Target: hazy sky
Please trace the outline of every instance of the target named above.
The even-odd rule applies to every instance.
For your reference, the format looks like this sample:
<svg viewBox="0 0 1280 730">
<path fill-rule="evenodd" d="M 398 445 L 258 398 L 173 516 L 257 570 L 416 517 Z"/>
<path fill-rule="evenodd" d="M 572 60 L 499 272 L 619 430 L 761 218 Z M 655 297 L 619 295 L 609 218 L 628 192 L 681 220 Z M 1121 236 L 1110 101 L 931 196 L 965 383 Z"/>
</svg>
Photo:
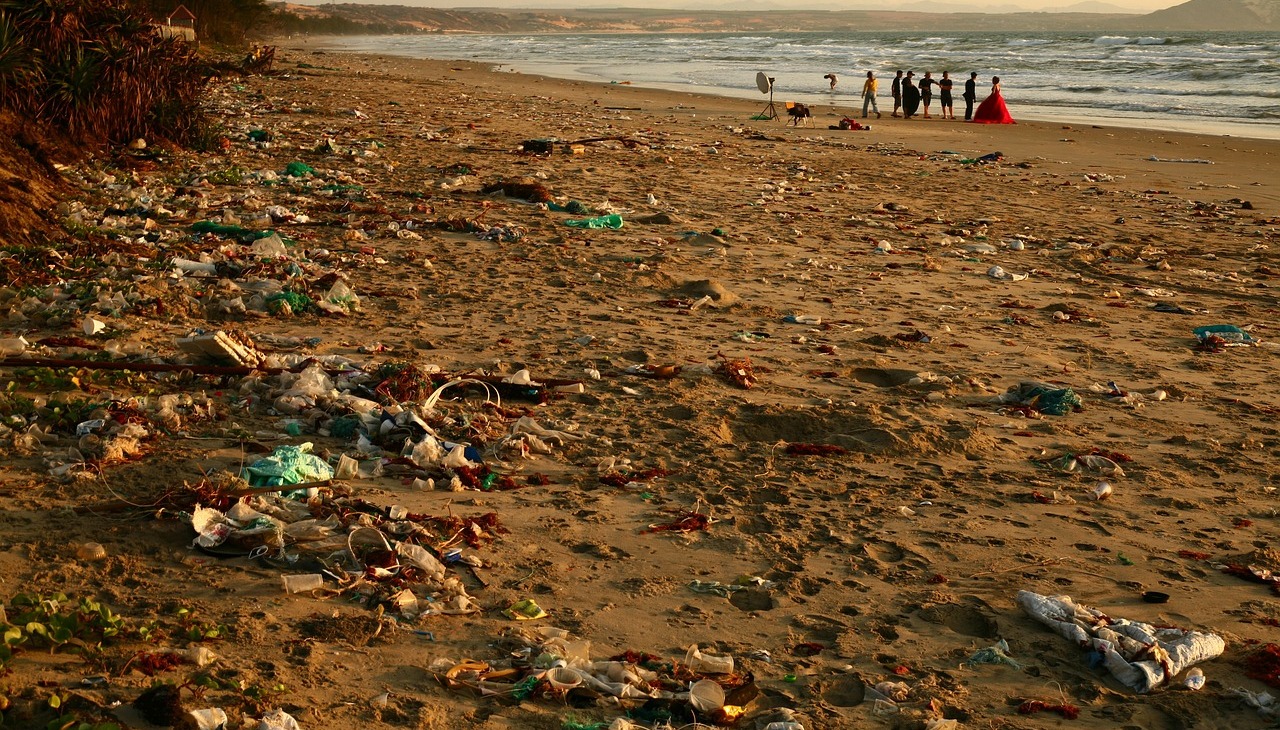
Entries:
<svg viewBox="0 0 1280 730">
<path fill-rule="evenodd" d="M 298 4 L 314 5 L 340 2 L 433 7 L 545 8 L 596 7 L 671 8 L 693 8 L 705 10 L 818 9 L 833 10 L 862 10 L 866 9 L 953 12 L 1079 11 L 1084 12 L 1130 12 L 1145 13 L 1181 4 L 1185 0 L 945 0 L 938 2 L 923 0 L 754 0 L 558 0 L 289 0 Z"/>
</svg>

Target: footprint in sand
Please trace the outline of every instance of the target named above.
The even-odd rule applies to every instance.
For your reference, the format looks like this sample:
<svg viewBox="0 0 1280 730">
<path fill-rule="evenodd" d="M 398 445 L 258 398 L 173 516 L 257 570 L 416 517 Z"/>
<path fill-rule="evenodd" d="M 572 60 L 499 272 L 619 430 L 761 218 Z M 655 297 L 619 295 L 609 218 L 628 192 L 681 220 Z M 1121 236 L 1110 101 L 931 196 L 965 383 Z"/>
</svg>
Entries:
<svg viewBox="0 0 1280 730">
<path fill-rule="evenodd" d="M 873 385 L 882 388 L 893 388 L 907 383 L 918 376 L 918 371 L 902 369 L 870 368 L 855 368 L 851 374 L 852 378 L 856 381 Z"/>
<path fill-rule="evenodd" d="M 893 543 L 885 542 L 869 542 L 863 544 L 862 549 L 867 556 L 876 561 L 883 563 L 896 563 L 902 561 L 906 554 L 904 550 L 899 546 Z"/>
<path fill-rule="evenodd" d="M 924 621 L 945 626 L 955 632 L 963 635 L 982 638 L 994 638 L 998 633 L 998 623 L 975 608 L 959 604 L 942 604 L 928 607 L 919 611 L 918 616 Z"/>
<path fill-rule="evenodd" d="M 766 591 L 749 589 L 735 592 L 729 598 L 730 604 L 745 612 L 771 610 L 776 606 L 773 597 Z"/>
<path fill-rule="evenodd" d="M 827 703 L 837 707 L 854 707 L 860 705 L 865 700 L 866 690 L 864 681 L 856 675 L 846 675 L 837 678 L 822 690 L 822 697 Z"/>
</svg>

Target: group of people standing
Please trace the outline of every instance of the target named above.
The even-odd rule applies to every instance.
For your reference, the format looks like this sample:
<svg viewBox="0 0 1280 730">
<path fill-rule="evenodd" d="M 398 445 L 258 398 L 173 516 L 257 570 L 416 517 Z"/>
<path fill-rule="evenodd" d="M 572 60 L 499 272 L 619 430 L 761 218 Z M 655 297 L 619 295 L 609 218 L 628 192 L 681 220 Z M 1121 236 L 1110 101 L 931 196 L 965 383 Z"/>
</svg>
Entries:
<svg viewBox="0 0 1280 730">
<path fill-rule="evenodd" d="M 923 118 L 932 118 L 930 110 L 936 86 L 942 119 L 956 119 L 952 97 L 953 82 L 948 72 L 943 71 L 941 79 L 934 79 L 931 72 L 926 72 L 917 84 L 914 71 L 898 70 L 891 86 L 891 91 L 894 101 L 893 117 L 914 118 L 923 109 Z M 962 98 L 965 102 L 965 120 L 980 123 L 1015 124 L 1001 95 L 999 77 L 993 77 L 991 91 L 987 98 L 975 109 L 977 72 L 971 72 L 970 77 L 965 83 Z M 874 112 L 878 118 L 882 117 L 876 102 L 878 81 L 872 71 L 868 70 L 862 91 L 863 103 L 862 117 L 867 118 L 869 110 Z"/>
</svg>

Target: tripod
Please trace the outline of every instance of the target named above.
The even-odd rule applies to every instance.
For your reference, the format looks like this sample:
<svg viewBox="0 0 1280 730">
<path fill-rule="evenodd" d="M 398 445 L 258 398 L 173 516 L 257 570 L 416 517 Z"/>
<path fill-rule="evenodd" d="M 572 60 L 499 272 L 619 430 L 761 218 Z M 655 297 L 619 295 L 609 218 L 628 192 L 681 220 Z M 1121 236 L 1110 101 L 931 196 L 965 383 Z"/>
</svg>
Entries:
<svg viewBox="0 0 1280 730">
<path fill-rule="evenodd" d="M 776 110 L 773 99 L 773 85 L 775 78 L 768 78 L 769 102 L 762 112 L 757 116 L 761 117 L 776 120 L 779 116 Z"/>
</svg>

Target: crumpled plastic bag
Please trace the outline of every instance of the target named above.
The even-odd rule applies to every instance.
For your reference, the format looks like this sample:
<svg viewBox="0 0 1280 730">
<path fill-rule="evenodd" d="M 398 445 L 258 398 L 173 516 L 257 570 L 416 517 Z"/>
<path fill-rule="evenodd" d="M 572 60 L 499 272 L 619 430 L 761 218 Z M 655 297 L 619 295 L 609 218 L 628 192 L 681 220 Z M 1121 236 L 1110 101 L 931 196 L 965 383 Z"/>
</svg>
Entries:
<svg viewBox="0 0 1280 730">
<path fill-rule="evenodd" d="M 1043 413 L 1051 415 L 1066 415 L 1075 408 L 1082 407 L 1083 403 L 1079 396 L 1069 388 L 1057 388 L 1052 385 L 1035 381 L 1023 381 L 1012 387 L 999 397 L 1000 403 L 1016 403 L 1034 408 Z"/>
<path fill-rule="evenodd" d="M 308 442 L 297 446 L 286 445 L 276 447 L 271 455 L 258 460 L 244 469 L 243 476 L 251 486 L 285 486 L 330 479 L 333 477 L 333 469 L 323 460 L 310 453 L 313 447 L 312 443 Z M 306 490 L 308 498 L 315 496 L 316 489 Z"/>
<path fill-rule="evenodd" d="M 1225 648 L 1225 641 L 1217 635 L 1175 628 L 1156 628 L 1148 624 L 1110 617 L 1097 610 L 1076 603 L 1068 596 L 1049 597 L 1029 591 L 1020 591 L 1015 599 L 1026 613 L 1078 645 L 1098 652 L 1102 664 L 1123 684 L 1140 693 L 1146 693 L 1157 687 L 1167 684 L 1183 670 L 1221 655 Z"/>
<path fill-rule="evenodd" d="M 964 662 L 962 666 L 971 667 L 984 664 L 1005 664 L 1019 670 L 1022 666 L 1009 655 L 1009 646 L 1006 640 L 1001 639 L 998 643 L 976 651 Z"/>
<path fill-rule="evenodd" d="M 1255 345 L 1257 341 L 1246 331 L 1236 326 L 1223 324 L 1198 327 L 1192 332 L 1199 341 L 1204 342 L 1211 337 L 1221 338 L 1227 346 Z"/>
<path fill-rule="evenodd" d="M 610 214 L 597 217 L 581 219 L 571 219 L 563 221 L 566 226 L 583 229 L 619 229 L 623 227 L 624 222 L 621 216 L 617 214 Z"/>
<path fill-rule="evenodd" d="M 257 730 L 300 730 L 300 726 L 296 720 L 282 709 L 277 709 L 272 712 L 266 714 L 259 722 L 257 726 Z"/>
</svg>

